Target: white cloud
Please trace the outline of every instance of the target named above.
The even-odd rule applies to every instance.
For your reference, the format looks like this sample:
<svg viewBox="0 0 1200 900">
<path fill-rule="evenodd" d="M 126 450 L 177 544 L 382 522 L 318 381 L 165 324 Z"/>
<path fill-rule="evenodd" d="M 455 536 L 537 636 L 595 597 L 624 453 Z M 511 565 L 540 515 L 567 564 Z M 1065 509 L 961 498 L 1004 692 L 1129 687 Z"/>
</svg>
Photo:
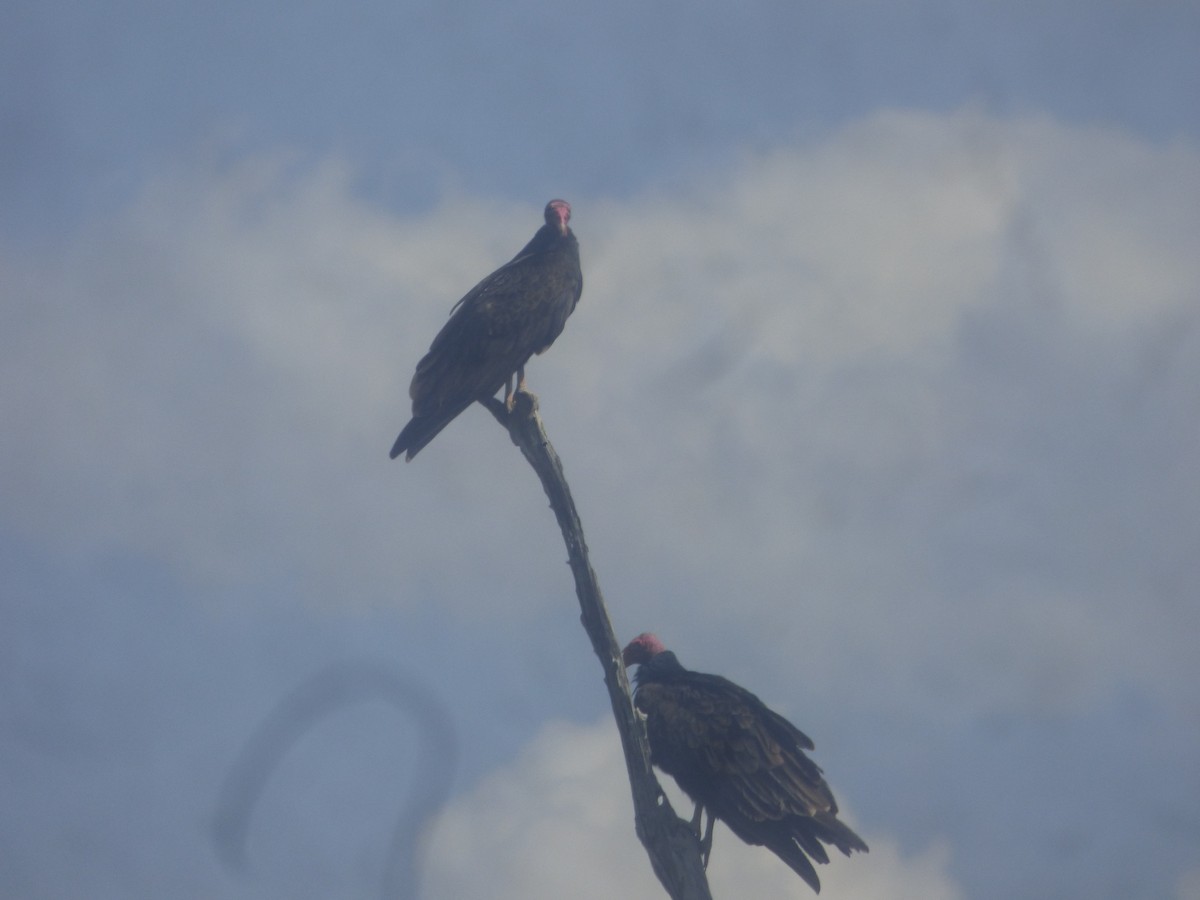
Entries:
<svg viewBox="0 0 1200 900">
<path fill-rule="evenodd" d="M 872 784 L 845 797 L 928 841 L 948 834 L 962 878 L 1006 896 L 1132 877 L 1119 857 L 1137 855 L 1168 880 L 1189 837 L 1178 784 L 1195 752 L 1194 702 L 1200 490 L 1195 385 L 1200 382 L 1199 156 L 1193 147 L 1152 145 L 1100 130 L 965 114 L 882 113 L 815 142 L 776 147 L 681 193 L 610 202 L 572 196 L 587 280 L 582 304 L 557 345 L 528 371 L 571 480 L 619 635 L 655 628 L 692 665 L 744 682 L 813 732 L 834 785 Z M 489 676 L 499 698 L 536 684 L 566 710 L 562 685 L 545 686 L 545 636 L 573 604 L 557 533 L 532 476 L 487 414 L 471 409 L 410 466 L 385 458 L 405 415 L 409 374 L 456 298 L 532 233 L 544 196 L 516 209 L 458 196 L 423 215 L 393 216 L 363 200 L 338 165 L 297 171 L 284 160 L 253 160 L 221 172 L 178 170 L 147 185 L 139 202 L 38 255 L 0 247 L 6 320 L 0 332 L 0 524 L 5 532 L 104 581 L 107 560 L 147 562 L 194 586 L 235 585 L 234 597 L 288 596 L 340 610 L 357 602 L 449 609 L 483 632 L 490 616 L 527 638 Z M 548 841 L 566 858 L 590 841 L 612 856 L 631 838 L 623 786 L 594 798 L 588 768 L 556 794 L 558 831 L 532 812 L 507 835 L 515 858 Z M 868 832 L 872 856 L 828 868 L 829 888 L 891 862 L 935 896 L 946 864 L 937 847 L 909 857 Z M 790 878 L 768 855 L 750 849 L 745 879 Z M 506 807 L 518 767 L 487 784 L 489 816 Z M 585 757 L 569 729 L 559 737 L 578 763 L 604 770 L 605 756 Z M 744 851 L 726 834 L 713 880 Z M 1120 782 L 1128 799 L 1119 820 L 1111 818 L 1110 785 Z"/>
<path fill-rule="evenodd" d="M 1192 512 L 1200 493 L 1193 457 L 1200 444 L 1189 386 L 1200 376 L 1200 265 L 1188 247 L 1200 232 L 1195 151 L 1152 148 L 1120 135 L 1032 120 L 1001 122 L 971 113 L 950 117 L 895 113 L 876 116 L 817 146 L 781 149 L 693 198 L 607 212 L 593 268 L 595 290 L 614 335 L 606 353 L 639 371 L 623 383 L 617 365 L 576 392 L 601 406 L 595 419 L 561 415 L 577 446 L 602 441 L 599 481 L 633 485 L 628 491 L 586 497 L 604 516 L 595 547 L 640 562 L 620 590 L 636 594 L 640 615 L 626 630 L 650 626 L 721 644 L 740 633 L 817 691 L 866 689 L 887 705 L 946 684 L 949 708 L 1084 705 L 1117 680 L 1131 679 L 1165 693 L 1194 669 L 1182 634 L 1200 627 L 1192 596 L 1200 571 L 1185 546 L 1199 538 Z M 575 381 L 601 370 L 554 360 Z M 650 521 L 661 528 L 621 528 L 619 523 Z M 1057 671 L 1050 686 L 1036 673 Z"/>
<path fill-rule="evenodd" d="M 508 248 L 485 245 L 503 232 L 496 211 L 463 202 L 419 223 L 390 220 L 353 196 L 346 173 L 334 164 L 296 177 L 283 161 L 263 159 L 217 174 L 173 173 L 148 185 L 140 202 L 113 221 L 98 223 L 60 257 L 38 264 L 8 259 L 6 269 L 27 300 L 22 317 L 5 335 L 5 394 L 4 472 L 12 527 L 84 558 L 126 554 L 159 560 L 197 580 L 239 584 L 293 579 L 301 596 L 343 602 L 380 596 L 414 580 L 412 558 L 450 568 L 460 549 L 425 531 L 426 511 L 448 504 L 466 518 L 470 479 L 459 485 L 459 505 L 439 494 L 445 482 L 414 479 L 385 454 L 407 411 L 407 377 L 468 274 L 484 271 Z M 387 481 L 402 488 L 391 495 L 380 487 Z M 397 555 L 397 545 L 410 547 L 412 559 Z"/>
<path fill-rule="evenodd" d="M 1183 873 L 1178 879 L 1176 885 L 1176 896 L 1177 900 L 1200 900 L 1200 868 Z"/>
<path fill-rule="evenodd" d="M 582 304 L 557 346 L 529 368 L 552 434 L 564 455 L 622 633 L 653 627 L 693 642 L 753 642 L 776 666 L 811 685 L 895 704 L 944 682 L 950 708 L 1084 703 L 1118 677 L 1166 691 L 1195 670 L 1185 633 L 1196 630 L 1196 428 L 1192 400 L 1200 349 L 1197 305 L 1200 159 L 1194 151 L 1041 120 L 884 112 L 816 143 L 780 147 L 682 195 L 575 204 L 587 280 Z M 283 160 L 257 160 L 220 172 L 176 171 L 148 185 L 136 207 L 91 228 L 51 261 L 4 261 L 8 293 L 29 298 L 3 337 L 5 526 L 85 560 L 110 554 L 150 557 L 202 581 L 287 584 L 309 600 L 443 604 L 469 615 L 535 615 L 558 603 L 568 586 L 556 554 L 557 534 L 525 466 L 485 412 L 472 409 L 411 466 L 388 462 L 385 451 L 405 418 L 410 371 L 457 296 L 528 238 L 543 197 L 518 210 L 456 197 L 423 217 L 390 217 L 355 195 L 348 174 L 334 164 L 298 174 Z"/>
<path fill-rule="evenodd" d="M 471 793 L 455 801 L 443 814 L 433 833 L 425 891 L 427 900 L 482 896 L 502 898 L 653 898 L 665 896 L 634 833 L 632 804 L 616 730 L 608 718 L 591 726 L 578 726 L 560 722 L 547 723 L 512 764 L 493 773 Z M 871 852 L 848 859 L 838 856 L 820 871 L 823 897 L 854 897 L 863 900 L 953 900 L 963 895 L 947 873 L 948 851 L 939 845 L 914 856 L 901 853 L 892 839 L 866 833 Z M 812 896 L 807 886 L 768 851 L 743 845 L 720 824 L 716 831 L 709 880 L 715 897 Z M 676 807 L 690 814 L 690 805 L 684 801 Z"/>
</svg>

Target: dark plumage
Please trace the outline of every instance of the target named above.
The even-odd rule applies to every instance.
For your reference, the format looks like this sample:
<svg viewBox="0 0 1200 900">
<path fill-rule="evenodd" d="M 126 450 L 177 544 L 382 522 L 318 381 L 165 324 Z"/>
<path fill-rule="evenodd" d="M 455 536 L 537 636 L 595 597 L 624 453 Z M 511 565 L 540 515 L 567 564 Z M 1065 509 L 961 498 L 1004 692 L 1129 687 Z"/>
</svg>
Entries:
<svg viewBox="0 0 1200 900">
<path fill-rule="evenodd" d="M 699 834 L 702 809 L 709 811 L 708 825 L 701 849 L 707 865 L 714 817 L 720 819 L 744 842 L 768 847 L 819 893 L 820 882 L 811 860 L 826 864 L 829 859 L 823 844 L 833 845 L 846 854 L 869 850 L 864 841 L 837 818 L 837 805 L 819 767 L 802 752 L 814 748 L 810 739 L 748 691 L 722 677 L 687 670 L 656 636 L 646 633 L 635 638 L 622 652 L 625 666 L 637 664 L 635 704 L 645 717 L 653 764 L 671 775 L 697 805 L 693 825 Z"/>
<path fill-rule="evenodd" d="M 526 246 L 510 261 L 480 282 L 455 305 L 449 318 L 416 368 L 410 387 L 413 417 L 398 437 L 390 453 L 391 459 L 406 451 L 409 461 L 439 432 L 474 401 L 492 397 L 504 386 L 506 402 L 511 398 L 513 374 L 518 378 L 517 390 L 524 390 L 524 366 L 532 355 L 544 352 L 557 338 L 581 296 L 582 281 L 577 240 L 568 225 L 571 211 L 567 201 L 551 200 L 544 210 L 545 223 Z"/>
</svg>

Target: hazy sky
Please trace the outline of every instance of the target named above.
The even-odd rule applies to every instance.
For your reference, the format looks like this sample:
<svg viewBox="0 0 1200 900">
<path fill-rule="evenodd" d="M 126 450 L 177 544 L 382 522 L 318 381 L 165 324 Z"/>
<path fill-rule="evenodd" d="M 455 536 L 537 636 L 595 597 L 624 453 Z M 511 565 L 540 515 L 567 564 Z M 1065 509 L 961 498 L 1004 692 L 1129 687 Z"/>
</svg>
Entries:
<svg viewBox="0 0 1200 900">
<path fill-rule="evenodd" d="M 817 759 L 870 853 L 822 867 L 823 897 L 1200 899 L 1200 105 L 1200 7 L 1193 3 L 801 4 L 158 4 L 49 2 L 0 8 L 0 564 L 0 895 L 16 897 L 378 897 L 401 810 L 452 777 L 450 802 L 425 838 L 423 898 L 663 897 L 632 832 L 632 809 L 597 664 L 583 635 L 560 537 L 533 474 L 487 413 L 470 409 L 411 464 L 388 461 L 414 366 L 457 298 L 528 241 L 552 195 L 571 201 L 586 274 L 583 299 L 560 340 L 527 371 L 572 486 L 619 637 L 654 629 L 687 665 L 744 683 L 815 738 Z M 249 819 L 244 869 L 225 867 L 211 837 L 225 779 L 256 730 L 306 682 L 317 699 L 344 672 L 385 672 L 350 683 L 348 702 L 304 732 L 269 779 Z M 716 897 L 809 895 L 783 863 L 718 828 L 710 874 Z M 406 692 L 433 699 L 456 744 L 431 748 Z"/>
</svg>

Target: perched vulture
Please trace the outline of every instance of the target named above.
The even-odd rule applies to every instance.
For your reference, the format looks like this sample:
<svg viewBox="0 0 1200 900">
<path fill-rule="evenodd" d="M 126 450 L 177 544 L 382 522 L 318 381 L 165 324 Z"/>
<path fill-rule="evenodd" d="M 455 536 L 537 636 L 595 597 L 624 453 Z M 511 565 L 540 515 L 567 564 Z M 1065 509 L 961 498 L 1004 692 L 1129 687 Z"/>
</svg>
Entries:
<svg viewBox="0 0 1200 900">
<path fill-rule="evenodd" d="M 810 739 L 748 691 L 722 677 L 687 670 L 656 636 L 646 633 L 635 638 L 622 652 L 625 666 L 637 664 L 635 706 L 644 714 L 653 764 L 674 777 L 683 791 L 697 804 L 693 824 L 699 837 L 702 810 L 708 810 L 707 830 L 701 844 L 702 859 L 708 864 L 714 817 L 723 821 L 743 842 L 768 847 L 819 893 L 820 882 L 812 861 L 826 863 L 830 860 L 822 843 L 835 846 L 845 854 L 869 849 L 863 840 L 837 818 L 838 807 L 819 767 L 803 753 L 814 748 Z"/>
<path fill-rule="evenodd" d="M 401 432 L 390 453 L 391 459 L 406 451 L 408 461 L 475 400 L 491 398 L 504 386 L 506 403 L 511 403 L 513 374 L 517 375 L 517 390 L 524 390 L 524 366 L 532 355 L 544 352 L 562 331 L 582 292 L 582 278 L 577 240 L 568 225 L 572 209 L 567 202 L 556 198 L 545 206 L 544 223 L 526 246 L 510 261 L 481 281 L 455 305 L 449 318 L 418 365 L 409 390 L 412 401 L 412 418 Z"/>
</svg>

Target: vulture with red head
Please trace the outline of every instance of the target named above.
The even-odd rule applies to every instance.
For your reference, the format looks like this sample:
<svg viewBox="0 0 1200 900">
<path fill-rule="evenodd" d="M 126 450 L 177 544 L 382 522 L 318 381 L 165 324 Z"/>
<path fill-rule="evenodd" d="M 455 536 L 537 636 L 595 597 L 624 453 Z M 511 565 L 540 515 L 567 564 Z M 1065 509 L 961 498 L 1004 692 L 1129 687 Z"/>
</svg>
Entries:
<svg viewBox="0 0 1200 900">
<path fill-rule="evenodd" d="M 837 817 L 838 807 L 820 769 L 803 751 L 814 749 L 812 740 L 748 691 L 723 677 L 687 670 L 656 636 L 646 633 L 635 638 L 622 652 L 625 666 L 637 665 L 635 707 L 644 714 L 653 763 L 672 777 L 697 806 L 692 825 L 699 835 L 702 811 L 708 810 L 708 827 L 700 847 L 706 865 L 710 851 L 714 818 L 722 821 L 745 843 L 768 847 L 819 893 L 820 882 L 812 861 L 827 863 L 829 858 L 824 845 L 834 846 L 844 854 L 869 850 L 865 842 Z"/>
<path fill-rule="evenodd" d="M 411 383 L 412 418 L 399 435 L 391 451 L 391 459 L 404 452 L 409 461 L 473 401 L 491 398 L 504 386 L 506 403 L 511 401 L 513 375 L 517 376 L 517 390 L 524 390 L 524 367 L 532 355 L 544 352 L 559 335 L 583 292 L 578 243 L 569 225 L 571 210 L 566 200 L 551 200 L 544 209 L 544 224 L 513 259 L 481 281 L 456 304 L 446 322 L 419 363 Z"/>
</svg>

